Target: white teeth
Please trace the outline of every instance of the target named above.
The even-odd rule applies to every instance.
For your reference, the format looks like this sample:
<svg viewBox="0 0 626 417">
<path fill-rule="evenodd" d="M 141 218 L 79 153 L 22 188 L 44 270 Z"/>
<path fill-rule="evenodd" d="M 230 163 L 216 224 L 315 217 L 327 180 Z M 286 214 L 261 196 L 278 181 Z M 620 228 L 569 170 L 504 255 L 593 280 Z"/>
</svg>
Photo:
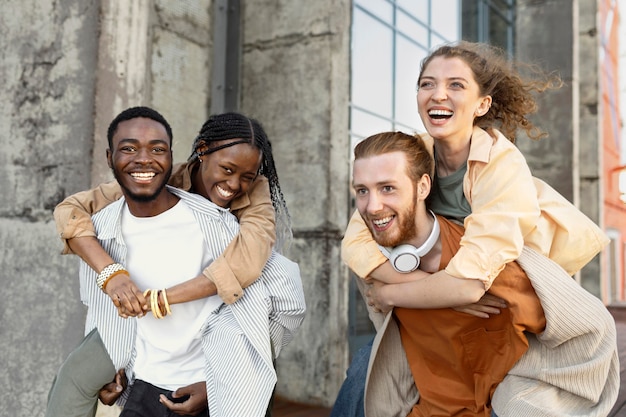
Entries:
<svg viewBox="0 0 626 417">
<path fill-rule="evenodd" d="M 219 186 L 216 186 L 216 188 L 219 194 L 224 198 L 228 198 L 232 197 L 235 193 L 234 192 L 230 192 L 224 189 Z"/>
<path fill-rule="evenodd" d="M 431 110 L 428 112 L 429 116 L 452 116 L 454 112 L 446 110 L 442 110 L 436 109 L 438 110 Z"/>
<path fill-rule="evenodd" d="M 390 216 L 380 219 L 373 220 L 373 222 L 376 226 L 381 227 L 383 227 L 389 223 L 393 218 L 393 216 Z"/>
<path fill-rule="evenodd" d="M 134 178 L 139 179 L 150 179 L 154 177 L 155 175 L 156 174 L 152 172 L 148 173 L 142 173 L 137 172 L 129 174 Z"/>
</svg>

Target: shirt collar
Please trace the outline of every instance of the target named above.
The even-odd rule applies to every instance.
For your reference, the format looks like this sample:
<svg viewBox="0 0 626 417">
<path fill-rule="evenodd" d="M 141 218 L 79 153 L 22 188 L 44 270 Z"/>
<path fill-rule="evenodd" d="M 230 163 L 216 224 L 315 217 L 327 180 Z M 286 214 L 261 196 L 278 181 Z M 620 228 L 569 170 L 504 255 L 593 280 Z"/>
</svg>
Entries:
<svg viewBox="0 0 626 417">
<path fill-rule="evenodd" d="M 470 149 L 468 157 L 468 161 L 489 162 L 492 147 L 497 138 L 492 137 L 488 132 L 479 127 L 474 126 L 470 145 Z M 495 129 L 492 131 L 499 133 Z"/>
</svg>

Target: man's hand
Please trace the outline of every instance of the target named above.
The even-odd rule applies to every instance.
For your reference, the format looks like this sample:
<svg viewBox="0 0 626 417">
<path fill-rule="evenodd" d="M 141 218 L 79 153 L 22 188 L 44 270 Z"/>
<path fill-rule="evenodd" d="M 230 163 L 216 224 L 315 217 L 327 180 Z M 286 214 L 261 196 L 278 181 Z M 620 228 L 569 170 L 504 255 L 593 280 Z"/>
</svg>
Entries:
<svg viewBox="0 0 626 417">
<path fill-rule="evenodd" d="M 124 318 L 137 316 L 142 317 L 145 313 L 147 309 L 147 304 L 142 292 L 139 289 L 131 280 L 129 275 L 125 273 L 121 273 L 111 278 L 105 288 L 107 294 L 111 299 L 118 310 L 118 314 Z"/>
<path fill-rule="evenodd" d="M 368 287 L 365 293 L 368 305 L 373 307 L 374 311 L 379 312 L 385 313 L 391 310 L 394 306 L 387 301 L 384 297 L 384 288 L 388 285 L 380 281 L 371 278 L 368 282 Z"/>
<path fill-rule="evenodd" d="M 500 309 L 507 307 L 505 300 L 485 292 L 485 295 L 476 303 L 452 308 L 456 311 L 472 315 L 481 318 L 489 318 L 491 314 L 500 314 Z"/>
<path fill-rule="evenodd" d="M 207 409 L 206 383 L 203 381 L 180 388 L 173 393 L 172 397 L 175 401 L 180 400 L 183 402 L 173 402 L 164 395 L 160 394 L 160 402 L 173 412 L 179 415 L 183 415 L 194 416 Z"/>
<path fill-rule="evenodd" d="M 102 403 L 109 406 L 113 405 L 127 387 L 127 380 L 124 369 L 122 369 L 117 372 L 113 381 L 103 386 L 99 392 L 99 398 Z"/>
</svg>

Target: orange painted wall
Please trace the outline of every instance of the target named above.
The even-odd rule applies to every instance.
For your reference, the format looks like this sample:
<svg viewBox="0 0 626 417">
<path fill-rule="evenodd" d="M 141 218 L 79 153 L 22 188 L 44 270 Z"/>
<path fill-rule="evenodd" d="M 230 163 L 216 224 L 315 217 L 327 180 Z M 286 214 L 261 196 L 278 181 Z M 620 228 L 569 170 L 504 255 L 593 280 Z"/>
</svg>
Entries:
<svg viewBox="0 0 626 417">
<path fill-rule="evenodd" d="M 603 298 L 605 302 L 626 301 L 625 286 L 624 250 L 626 242 L 626 204 L 620 199 L 619 182 L 619 166 L 624 165 L 621 161 L 620 154 L 626 152 L 622 147 L 621 142 L 622 129 L 620 112 L 619 69 L 619 38 L 618 33 L 619 17 L 618 2 L 613 3 L 609 0 L 600 0 L 600 32 L 603 54 L 601 54 L 600 71 L 602 98 L 602 139 L 603 147 L 602 152 L 604 205 L 604 230 L 611 235 L 611 231 L 619 233 L 618 239 L 605 252 L 602 283 L 603 287 Z M 609 280 L 612 273 L 617 276 L 610 283 Z"/>
</svg>

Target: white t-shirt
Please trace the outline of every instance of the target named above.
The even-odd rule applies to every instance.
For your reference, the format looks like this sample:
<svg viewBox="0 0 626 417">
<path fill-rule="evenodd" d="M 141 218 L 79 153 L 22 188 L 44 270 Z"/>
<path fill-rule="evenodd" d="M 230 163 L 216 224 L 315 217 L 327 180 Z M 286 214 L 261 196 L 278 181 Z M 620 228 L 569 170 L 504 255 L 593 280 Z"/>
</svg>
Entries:
<svg viewBox="0 0 626 417">
<path fill-rule="evenodd" d="M 122 233 L 128 252 L 126 267 L 134 283 L 142 290 L 168 288 L 196 277 L 212 260 L 199 226 L 192 212 L 184 201 L 179 201 L 174 207 L 157 216 L 140 218 L 132 215 L 126 205 L 122 215 Z M 164 389 L 173 390 L 203 380 L 205 362 L 201 345 L 200 330 L 210 312 L 219 307 L 223 301 L 216 295 L 211 297 L 171 306 L 172 314 L 158 320 L 150 313 L 138 320 L 136 344 L 137 352 L 134 369 L 136 377 Z"/>
</svg>

